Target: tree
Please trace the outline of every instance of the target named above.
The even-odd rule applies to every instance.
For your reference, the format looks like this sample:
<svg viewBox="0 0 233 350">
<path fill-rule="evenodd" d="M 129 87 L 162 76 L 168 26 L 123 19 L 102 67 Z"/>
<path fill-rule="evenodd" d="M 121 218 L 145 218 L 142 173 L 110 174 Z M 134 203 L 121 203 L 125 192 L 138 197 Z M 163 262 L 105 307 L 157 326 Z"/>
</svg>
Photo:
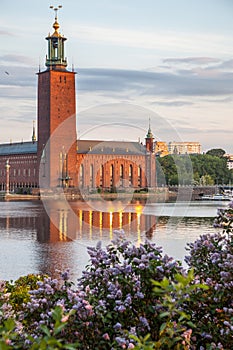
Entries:
<svg viewBox="0 0 233 350">
<path fill-rule="evenodd" d="M 160 169 L 159 173 L 158 180 L 162 178 L 166 180 L 166 184 L 171 184 L 175 185 L 182 184 L 190 185 L 194 183 L 201 183 L 206 185 L 221 184 L 226 184 L 232 181 L 233 172 L 228 169 L 227 165 L 227 161 L 226 157 L 215 156 L 208 154 L 200 154 L 196 155 L 192 155 L 188 156 L 180 155 L 169 155 L 158 159 L 157 169 Z"/>
<path fill-rule="evenodd" d="M 224 150 L 220 148 L 215 148 L 217 149 L 211 149 L 206 152 L 207 155 L 215 156 L 221 158 L 225 155 L 223 154 L 226 154 L 225 150 Z"/>
</svg>

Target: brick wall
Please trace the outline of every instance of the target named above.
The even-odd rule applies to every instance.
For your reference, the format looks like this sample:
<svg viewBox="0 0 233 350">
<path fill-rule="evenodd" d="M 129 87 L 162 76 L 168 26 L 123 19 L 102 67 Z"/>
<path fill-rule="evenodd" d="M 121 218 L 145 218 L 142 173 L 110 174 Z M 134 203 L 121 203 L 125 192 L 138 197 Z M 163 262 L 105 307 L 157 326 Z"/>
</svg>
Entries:
<svg viewBox="0 0 233 350">
<path fill-rule="evenodd" d="M 75 95 L 75 72 L 50 70 L 38 74 L 38 159 L 42 159 L 39 163 L 40 169 L 40 179 L 43 187 L 56 187 L 62 184 L 62 177 L 70 178 L 66 185 L 73 186 L 77 185 L 76 166 L 76 142 L 77 138 L 76 131 L 76 118 Z"/>
<path fill-rule="evenodd" d="M 19 155 L 15 154 L 15 155 L 0 156 L 0 190 L 5 190 L 6 182 L 6 168 L 5 170 L 6 161 L 9 160 L 10 169 L 9 174 L 10 189 L 11 191 L 18 187 L 38 187 L 37 176 L 37 154 L 23 154 Z"/>
</svg>

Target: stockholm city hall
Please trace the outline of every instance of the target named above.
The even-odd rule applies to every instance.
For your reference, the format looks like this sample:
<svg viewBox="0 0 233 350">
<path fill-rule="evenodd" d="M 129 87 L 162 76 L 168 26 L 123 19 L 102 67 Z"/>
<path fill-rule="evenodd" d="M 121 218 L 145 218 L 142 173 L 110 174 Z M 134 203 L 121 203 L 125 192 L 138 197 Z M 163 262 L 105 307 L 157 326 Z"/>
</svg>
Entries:
<svg viewBox="0 0 233 350">
<path fill-rule="evenodd" d="M 76 96 L 75 81 L 76 73 L 67 69 L 67 61 L 65 57 L 65 43 L 67 39 L 59 32 L 59 26 L 56 7 L 55 12 L 55 20 L 53 24 L 53 33 L 47 36 L 48 48 L 45 65 L 45 70 L 38 72 L 38 104 L 37 127 L 37 138 L 35 131 L 35 125 L 33 124 L 32 141 L 0 144 L 0 190 L 14 192 L 21 190 L 34 191 L 38 189 L 52 189 L 63 188 L 67 190 L 106 191 L 121 189 L 127 191 L 127 189 L 154 188 L 156 184 L 156 166 L 154 148 L 154 139 L 150 126 L 145 139 L 145 145 L 139 142 L 128 142 L 93 140 L 77 140 L 76 125 Z"/>
</svg>

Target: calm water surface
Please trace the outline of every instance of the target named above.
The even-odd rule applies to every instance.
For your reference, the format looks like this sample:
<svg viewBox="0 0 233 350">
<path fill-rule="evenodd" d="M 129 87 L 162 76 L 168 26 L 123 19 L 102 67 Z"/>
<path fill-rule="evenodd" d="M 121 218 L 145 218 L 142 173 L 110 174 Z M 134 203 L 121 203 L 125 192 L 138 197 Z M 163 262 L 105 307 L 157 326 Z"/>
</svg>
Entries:
<svg viewBox="0 0 233 350">
<path fill-rule="evenodd" d="M 0 202 L 0 279 L 15 280 L 20 276 L 30 273 L 48 273 L 55 277 L 59 276 L 57 270 L 63 271 L 69 267 L 73 281 L 80 275 L 88 261 L 87 246 L 95 246 L 98 241 L 102 241 L 103 246 L 107 245 L 115 236 L 114 230 L 124 229 L 127 238 L 137 244 L 148 239 L 163 247 L 163 251 L 177 259 L 183 260 L 187 253 L 185 249 L 187 242 L 193 242 L 200 234 L 216 232 L 212 224 L 218 207 L 225 207 L 227 203 L 216 202 L 166 203 L 149 203 L 137 202 L 127 205 L 119 201 L 100 203 L 96 201 L 86 203 L 75 201 L 64 204 L 58 200 L 45 202 L 45 208 L 41 201 Z"/>
</svg>

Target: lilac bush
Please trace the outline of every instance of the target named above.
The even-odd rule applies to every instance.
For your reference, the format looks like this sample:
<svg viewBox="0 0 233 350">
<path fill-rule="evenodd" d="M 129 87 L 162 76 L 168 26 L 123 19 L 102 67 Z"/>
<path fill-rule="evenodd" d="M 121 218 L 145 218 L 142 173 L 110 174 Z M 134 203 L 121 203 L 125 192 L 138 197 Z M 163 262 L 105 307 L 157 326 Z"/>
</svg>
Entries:
<svg viewBox="0 0 233 350">
<path fill-rule="evenodd" d="M 223 232 L 228 233 L 233 233 L 233 202 L 230 202 L 230 203 L 227 209 L 218 209 L 217 217 L 216 218 L 214 223 L 215 225 L 215 227 L 219 227 L 223 229 Z"/>
<path fill-rule="evenodd" d="M 233 300 L 232 296 L 233 292 L 233 241 L 232 237 L 233 229 L 232 225 L 233 213 L 233 204 L 231 203 L 227 209 L 218 211 L 218 215 L 215 221 L 215 226 L 223 230 L 213 235 L 202 235 L 198 240 L 193 243 L 188 244 L 189 256 L 185 259 L 190 267 L 194 268 L 196 279 L 210 287 L 205 293 L 199 292 L 195 293 L 192 297 L 192 302 L 188 307 L 192 309 L 193 313 L 192 317 L 196 327 L 196 346 L 205 349 L 233 349 Z"/>
<path fill-rule="evenodd" d="M 167 256 L 162 256 L 162 250 L 149 242 L 137 247 L 122 239 L 118 239 L 110 245 L 105 250 L 100 247 L 88 249 L 91 259 L 91 263 L 84 273 L 79 283 L 79 288 L 84 291 L 88 290 L 90 300 L 98 317 L 98 334 L 100 329 L 104 329 L 104 334 L 99 333 L 100 337 L 107 336 L 109 342 L 115 348 L 127 348 L 131 346 L 130 334 L 134 334 L 140 336 L 144 336 L 150 332 L 152 340 L 158 338 L 162 321 L 157 316 L 163 311 L 163 307 L 160 301 L 160 296 L 156 296 L 153 292 L 152 280 L 162 281 L 165 276 L 169 279 L 174 279 L 175 274 L 182 271 L 180 264 Z M 106 343 L 104 349 L 108 349 Z"/>
<path fill-rule="evenodd" d="M 164 309 L 161 301 L 162 297 L 153 293 L 152 279 L 161 282 L 165 276 L 169 281 L 174 279 L 175 274 L 183 272 L 180 264 L 167 256 L 162 256 L 162 250 L 149 242 L 137 247 L 122 239 L 118 239 L 103 250 L 98 244 L 96 248 L 89 248 L 90 264 L 84 272 L 78 283 L 78 288 L 74 288 L 72 284 L 67 281 L 67 273 L 63 274 L 63 285 L 47 276 L 41 281 L 37 281 L 37 288 L 29 292 L 30 300 L 22 304 L 23 308 L 15 309 L 17 323 L 17 330 L 21 344 L 26 349 L 32 345 L 28 339 L 28 334 L 35 339 L 43 337 L 43 327 L 47 327 L 52 333 L 54 326 L 53 311 L 57 306 L 61 306 L 63 313 L 69 315 L 64 321 L 69 325 L 63 331 L 63 337 L 69 342 L 79 342 L 79 349 L 115 349 L 134 348 L 134 342 L 130 335 L 145 336 L 150 332 L 152 340 L 159 337 L 160 328 L 163 322 L 158 316 Z"/>
<path fill-rule="evenodd" d="M 77 286 L 69 281 L 69 271 L 62 273 L 59 281 L 48 276 L 26 276 L 13 283 L 0 282 L 0 349 L 85 349 L 108 350 L 133 349 L 137 350 L 166 349 L 182 350 L 233 349 L 233 305 L 232 301 L 233 279 L 232 204 L 226 211 L 219 211 L 215 223 L 222 231 L 213 235 L 202 235 L 196 242 L 188 244 L 189 255 L 185 258 L 190 268 L 186 273 L 180 263 L 163 254 L 161 248 L 148 241 L 137 246 L 120 237 L 103 249 L 100 243 L 95 247 L 88 248 L 90 261 L 78 282 Z"/>
</svg>

